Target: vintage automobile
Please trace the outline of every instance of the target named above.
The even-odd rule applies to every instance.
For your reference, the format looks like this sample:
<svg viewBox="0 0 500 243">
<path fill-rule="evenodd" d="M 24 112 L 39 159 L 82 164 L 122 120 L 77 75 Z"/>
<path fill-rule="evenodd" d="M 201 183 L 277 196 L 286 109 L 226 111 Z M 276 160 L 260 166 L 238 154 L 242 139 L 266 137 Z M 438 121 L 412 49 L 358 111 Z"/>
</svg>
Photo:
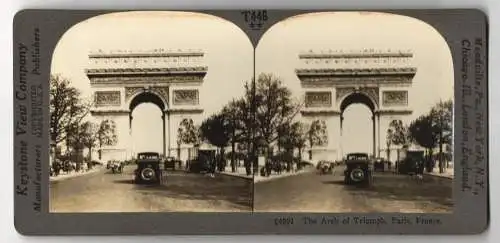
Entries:
<svg viewBox="0 0 500 243">
<path fill-rule="evenodd" d="M 384 159 L 380 158 L 376 158 L 374 161 L 374 171 L 379 171 L 384 172 L 385 170 L 385 168 L 387 163 Z"/>
<path fill-rule="evenodd" d="M 113 174 L 118 173 L 122 173 L 123 171 L 124 165 L 123 163 L 119 161 L 114 160 L 109 163 L 109 167 L 111 170 Z"/>
<path fill-rule="evenodd" d="M 161 160 L 159 153 L 153 152 L 143 152 L 137 154 L 137 159 L 136 161 L 137 167 L 134 171 L 135 182 L 139 184 L 147 183 L 150 184 L 162 184 L 166 183 L 166 172 L 162 165 Z"/>
<path fill-rule="evenodd" d="M 346 155 L 345 164 L 346 168 L 344 172 L 344 183 L 348 185 L 353 184 L 357 184 L 370 186 L 373 181 L 373 162 L 366 153 L 351 153 Z"/>
<path fill-rule="evenodd" d="M 328 174 L 329 174 L 333 173 L 333 169 L 335 165 L 334 162 L 331 162 L 323 160 L 321 161 L 319 161 L 317 165 L 317 169 L 321 175 Z"/>
<path fill-rule="evenodd" d="M 181 164 L 181 161 L 176 159 L 177 158 L 171 157 L 166 157 L 164 160 L 164 168 L 167 169 L 171 169 L 175 171 L 176 169 L 176 163 L 179 168 Z"/>
<path fill-rule="evenodd" d="M 423 151 L 407 151 L 405 157 L 397 163 L 398 168 L 397 169 L 398 173 L 401 174 L 423 174 L 424 168 L 424 163 L 425 159 Z"/>
<path fill-rule="evenodd" d="M 215 165 L 215 151 L 213 150 L 201 150 L 201 149 L 197 151 L 196 157 L 187 161 L 187 171 L 193 173 L 207 173 L 211 171 L 213 166 Z"/>
</svg>

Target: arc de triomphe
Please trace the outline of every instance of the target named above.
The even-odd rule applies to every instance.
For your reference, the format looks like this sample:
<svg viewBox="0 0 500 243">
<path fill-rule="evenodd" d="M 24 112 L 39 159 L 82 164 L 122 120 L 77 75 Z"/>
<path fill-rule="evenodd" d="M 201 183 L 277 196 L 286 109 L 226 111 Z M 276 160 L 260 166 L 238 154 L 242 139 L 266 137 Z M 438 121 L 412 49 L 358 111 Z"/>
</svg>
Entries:
<svg viewBox="0 0 500 243">
<path fill-rule="evenodd" d="M 400 120 L 407 123 L 412 112 L 409 96 L 413 78 L 418 70 L 412 65 L 413 53 L 409 51 L 399 51 L 366 49 L 353 51 L 326 51 L 318 53 L 311 51 L 299 55 L 300 65 L 296 70 L 296 74 L 300 80 L 302 89 L 305 94 L 305 108 L 300 112 L 303 118 L 310 121 L 319 120 L 326 124 L 328 141 L 325 145 L 313 148 L 316 159 L 341 159 L 345 154 L 342 149 L 342 128 L 344 124 L 343 113 L 348 106 L 357 103 L 366 105 L 372 112 L 372 133 L 358 139 L 370 139 L 373 145 L 372 156 L 386 158 L 387 139 L 386 135 L 391 120 Z M 390 158 L 395 159 L 394 144 L 391 149 Z"/>
<path fill-rule="evenodd" d="M 156 104 L 162 111 L 163 126 L 160 131 L 163 135 L 163 154 L 176 156 L 177 146 L 177 128 L 182 119 L 186 118 L 193 119 L 195 124 L 199 122 L 204 109 L 200 106 L 200 93 L 199 89 L 208 70 L 203 61 L 204 53 L 200 51 L 182 50 L 174 51 L 157 49 L 149 51 L 113 51 L 105 52 L 100 50 L 89 55 L 89 66 L 86 70 L 86 74 L 90 81 L 91 89 L 94 96 L 94 105 L 91 111 L 92 116 L 99 121 L 107 119 L 114 121 L 116 125 L 117 139 L 117 144 L 102 148 L 102 160 L 117 159 L 122 160 L 132 158 L 139 151 L 135 151 L 132 135 L 132 112 L 139 104 L 147 102 Z"/>
</svg>

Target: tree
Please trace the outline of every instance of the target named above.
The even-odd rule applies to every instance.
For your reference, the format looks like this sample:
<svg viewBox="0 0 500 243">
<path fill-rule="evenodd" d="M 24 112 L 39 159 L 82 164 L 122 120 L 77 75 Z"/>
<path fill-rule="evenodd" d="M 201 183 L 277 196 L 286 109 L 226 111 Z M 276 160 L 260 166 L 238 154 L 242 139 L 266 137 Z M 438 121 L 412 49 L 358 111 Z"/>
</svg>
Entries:
<svg viewBox="0 0 500 243">
<path fill-rule="evenodd" d="M 302 152 L 306 145 L 307 139 L 307 126 L 300 122 L 294 122 L 291 124 L 287 124 L 284 126 L 282 138 L 280 140 L 282 146 L 285 150 L 286 158 L 288 158 L 287 162 L 290 168 L 293 161 L 293 152 L 297 147 L 299 162 L 302 160 Z"/>
<path fill-rule="evenodd" d="M 311 123 L 311 124 L 307 133 L 307 137 L 309 144 L 310 148 L 309 155 L 309 160 L 312 160 L 312 150 L 314 146 L 322 146 L 328 143 L 327 131 L 326 122 L 322 120 L 316 120 Z"/>
<path fill-rule="evenodd" d="M 438 136 L 439 156 L 438 155 L 439 163 L 439 169 L 440 173 L 444 173 L 444 167 L 445 169 L 444 160 L 443 146 L 446 147 L 446 146 L 451 147 L 452 140 L 453 120 L 453 101 L 449 100 L 444 102 L 440 101 L 436 106 L 432 108 L 429 115 L 432 119 L 433 125 L 438 132 Z"/>
<path fill-rule="evenodd" d="M 102 147 L 105 146 L 111 146 L 116 144 L 118 140 L 117 138 L 116 129 L 116 125 L 115 121 L 107 119 L 102 121 L 99 125 L 97 133 L 97 141 L 99 148 L 99 160 L 103 159 L 102 158 Z"/>
<path fill-rule="evenodd" d="M 390 128 L 388 128 L 386 138 L 386 151 L 387 159 L 390 160 L 391 151 L 391 147 L 394 135 L 394 133 L 392 129 Z"/>
<path fill-rule="evenodd" d="M 254 103 L 255 105 L 255 120 L 257 129 L 256 134 L 264 144 L 264 146 L 268 152 L 272 149 L 269 147 L 280 137 L 279 129 L 285 124 L 290 123 L 299 111 L 299 105 L 293 102 L 291 96 L 291 92 L 287 87 L 283 86 L 280 79 L 270 74 L 262 74 L 257 78 Z"/>
<path fill-rule="evenodd" d="M 224 113 L 222 113 L 213 115 L 204 121 L 202 123 L 200 127 L 201 137 L 207 140 L 211 144 L 217 146 L 220 150 L 220 159 L 224 161 L 224 149 L 228 144 L 230 140 L 231 126 L 231 121 L 226 117 Z M 219 161 L 222 166 L 223 165 L 222 161 Z M 220 165 L 218 170 L 222 169 Z"/>
<path fill-rule="evenodd" d="M 232 172 L 236 172 L 236 155 L 235 151 L 237 143 L 241 142 L 245 142 L 245 138 L 246 136 L 248 141 L 252 138 L 249 135 L 250 129 L 248 124 L 250 120 L 252 120 L 249 103 L 247 103 L 245 99 L 241 97 L 241 99 L 231 101 L 230 103 L 223 108 L 222 113 L 228 120 L 231 126 L 227 126 L 229 138 L 231 145 L 231 151 L 230 156 Z"/>
<path fill-rule="evenodd" d="M 50 138 L 53 144 L 56 146 L 62 142 L 68 140 L 68 132 L 76 131 L 75 129 L 88 114 L 90 110 L 90 103 L 82 101 L 80 91 L 70 85 L 70 80 L 58 75 L 50 75 L 50 82 Z"/>
<path fill-rule="evenodd" d="M 192 144 L 195 146 L 199 144 L 200 142 L 200 135 L 199 130 L 194 124 L 193 120 L 190 118 L 184 118 L 180 123 L 178 130 L 177 142 L 178 148 L 178 156 L 180 159 L 180 148 L 181 144 Z M 191 158 L 191 150 L 188 150 L 188 156 L 190 160 Z"/>
<path fill-rule="evenodd" d="M 432 172 L 434 166 L 432 162 L 433 160 L 433 151 L 436 146 L 438 142 L 440 130 L 434 125 L 433 116 L 427 115 L 421 116 L 411 123 L 408 129 L 410 134 L 411 139 L 416 143 L 426 149 L 428 153 L 427 161 L 426 166 L 428 172 Z"/>
<path fill-rule="evenodd" d="M 298 156 L 301 161 L 302 159 L 302 152 L 305 147 L 306 147 L 307 137 L 307 127 L 308 126 L 303 123 L 299 122 L 296 122 L 292 124 L 291 128 L 293 136 L 293 143 L 298 150 Z"/>
<path fill-rule="evenodd" d="M 407 127 L 403 124 L 402 120 L 394 120 L 389 124 L 389 128 L 392 132 L 392 139 L 391 143 L 397 146 L 399 146 L 397 150 L 397 161 L 399 161 L 399 153 L 401 148 L 407 148 L 409 144 L 408 133 Z"/>
<path fill-rule="evenodd" d="M 99 126 L 92 122 L 89 121 L 85 122 L 81 125 L 82 135 L 83 136 L 82 141 L 84 146 L 88 148 L 88 159 L 91 163 L 92 159 L 92 150 L 98 143 L 98 138 Z"/>
</svg>

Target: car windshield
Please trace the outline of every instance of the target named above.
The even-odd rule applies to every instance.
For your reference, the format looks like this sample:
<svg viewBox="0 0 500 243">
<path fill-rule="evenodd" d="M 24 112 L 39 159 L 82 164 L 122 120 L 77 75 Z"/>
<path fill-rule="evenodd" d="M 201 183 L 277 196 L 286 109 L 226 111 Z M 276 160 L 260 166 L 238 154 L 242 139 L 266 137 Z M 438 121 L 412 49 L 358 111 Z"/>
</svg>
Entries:
<svg viewBox="0 0 500 243">
<path fill-rule="evenodd" d="M 347 155 L 347 160 L 368 160 L 368 155 L 366 154 L 351 154 Z"/>
<path fill-rule="evenodd" d="M 159 157 L 159 155 L 157 154 L 139 154 L 138 157 L 138 159 L 158 159 Z"/>
</svg>

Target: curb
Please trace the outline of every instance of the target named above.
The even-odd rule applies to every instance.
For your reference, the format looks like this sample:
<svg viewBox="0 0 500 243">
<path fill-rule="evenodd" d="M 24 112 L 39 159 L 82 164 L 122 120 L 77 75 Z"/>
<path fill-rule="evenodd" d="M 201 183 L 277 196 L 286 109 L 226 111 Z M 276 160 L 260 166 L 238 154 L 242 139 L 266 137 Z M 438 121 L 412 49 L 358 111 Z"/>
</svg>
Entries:
<svg viewBox="0 0 500 243">
<path fill-rule="evenodd" d="M 287 178 L 292 176 L 296 176 L 307 173 L 313 172 L 315 170 L 304 170 L 299 172 L 293 173 L 289 173 L 285 175 L 276 175 L 268 177 L 265 177 L 265 179 L 257 180 L 254 176 L 254 183 L 260 183 L 267 182 L 280 179 Z M 259 176 L 257 176 L 261 178 L 263 177 Z"/>
<path fill-rule="evenodd" d="M 64 175 L 60 175 L 59 177 L 50 177 L 49 179 L 49 183 L 50 182 L 62 181 L 71 179 L 80 177 L 82 176 L 94 174 L 103 170 L 103 168 L 100 168 L 87 172 L 71 175 L 73 176 L 60 177 Z"/>
<path fill-rule="evenodd" d="M 454 176 L 449 176 L 438 174 L 425 173 L 425 175 L 433 176 L 434 177 L 438 177 L 446 179 L 454 179 Z"/>
<path fill-rule="evenodd" d="M 227 176 L 236 177 L 249 180 L 253 180 L 253 176 L 249 176 L 245 175 L 235 174 L 228 172 L 216 172 L 217 175 L 223 175 Z"/>
</svg>

